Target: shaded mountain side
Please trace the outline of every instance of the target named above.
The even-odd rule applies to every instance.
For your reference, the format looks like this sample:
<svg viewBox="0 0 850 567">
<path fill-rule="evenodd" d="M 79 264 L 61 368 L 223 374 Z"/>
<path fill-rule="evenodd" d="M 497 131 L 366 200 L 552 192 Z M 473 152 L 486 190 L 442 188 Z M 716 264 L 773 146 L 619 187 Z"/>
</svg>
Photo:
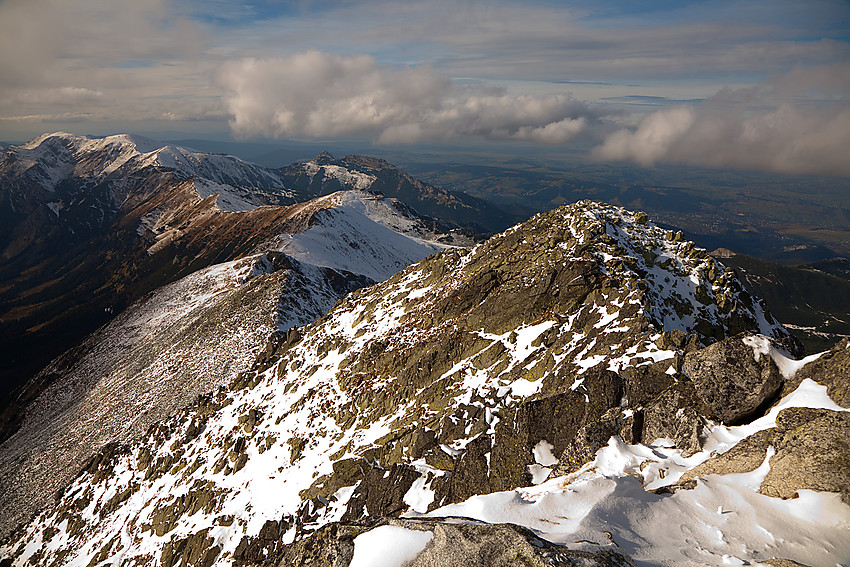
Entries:
<svg viewBox="0 0 850 567">
<path fill-rule="evenodd" d="M 235 258 L 242 243 L 205 245 L 180 243 L 168 250 L 172 242 L 180 240 L 194 213 L 207 219 L 227 209 L 244 210 L 265 203 L 291 203 L 295 201 L 272 172 L 229 156 L 210 155 L 164 145 L 142 137 L 123 135 L 96 138 L 59 133 L 42 135 L 28 143 L 6 149 L 0 157 L 0 336 L 2 343 L 3 372 L 0 387 L 4 393 L 145 293 L 214 261 Z M 172 222 L 168 234 L 154 235 L 148 229 L 158 223 Z"/>
<path fill-rule="evenodd" d="M 274 235 L 286 231 L 286 221 L 299 209 L 279 207 L 235 213 L 222 211 L 215 206 L 215 198 L 199 199 L 191 181 L 178 181 L 168 172 L 152 172 L 139 178 L 139 184 L 116 212 L 90 207 L 104 215 L 101 226 L 89 232 L 81 232 L 77 220 L 52 224 L 41 218 L 51 213 L 44 208 L 37 210 L 26 225 L 19 225 L 13 242 L 26 242 L 25 251 L 5 260 L 0 267 L 0 299 L 3 309 L 0 333 L 3 337 L 4 381 L 7 385 L 28 375 L 146 293 L 203 267 L 240 257 Z"/>
<path fill-rule="evenodd" d="M 4 282 L 0 297 L 5 310 L 0 328 L 8 340 L 0 348 L 6 363 L 3 376 L 8 388 L 9 381 L 25 378 L 146 293 L 204 267 L 254 253 L 263 244 L 269 251 L 290 242 L 267 244 L 285 235 L 300 234 L 323 224 L 315 218 L 328 209 L 338 207 L 341 198 L 332 196 L 288 207 L 263 207 L 243 212 L 226 212 L 215 206 L 215 198 L 198 199 L 191 181 L 178 182 L 167 173 L 144 177 L 144 183 L 128 197 L 108 228 L 91 238 L 79 238 L 59 224 L 49 232 L 35 234 L 26 252 L 0 265 L 0 280 Z M 356 223 L 332 230 L 325 236 L 332 238 L 347 236 L 349 241 L 377 239 L 381 241 L 356 250 L 349 245 L 331 263 L 350 256 L 349 269 L 358 272 L 358 266 L 370 266 L 369 277 L 376 278 L 376 270 L 386 276 L 442 246 L 421 244 L 430 238 L 441 239 L 410 213 L 400 214 L 396 203 L 360 192 L 342 204 L 348 210 L 357 203 L 364 211 L 352 213 Z M 35 384 L 8 397 L 6 401 L 16 407 L 26 404 L 43 387 Z M 420 239 L 418 243 L 368 218 L 368 213 Z M 5 410 L 6 416 L 15 417 L 14 408 Z M 405 248 L 402 253 L 393 252 L 399 247 Z"/>
<path fill-rule="evenodd" d="M 76 469 L 101 447 L 110 442 L 130 443 L 140 438 L 152 423 L 164 419 L 194 400 L 197 395 L 229 382 L 249 368 L 269 338 L 314 321 L 349 291 L 375 282 L 365 276 L 307 265 L 275 251 L 199 270 L 146 296 L 39 373 L 26 390 L 33 397 L 26 404 L 9 406 L 12 420 L 3 424 L 0 452 L 0 523 L 3 533 L 47 504 L 51 494 L 71 480 Z"/>
<path fill-rule="evenodd" d="M 0 328 L 9 339 L 2 347 L 6 362 L 4 377 L 13 375 L 17 364 L 23 368 L 46 364 L 52 355 L 113 316 L 135 299 L 159 287 L 204 267 L 248 255 L 262 245 L 269 250 L 289 243 L 266 244 L 285 235 L 303 233 L 317 224 L 316 213 L 339 206 L 341 199 L 333 196 L 289 207 L 263 207 L 239 213 L 222 211 L 215 206 L 214 198 L 199 199 L 190 181 L 178 182 L 166 172 L 143 177 L 139 187 L 131 189 L 129 197 L 106 230 L 90 238 L 77 238 L 69 227 L 55 224 L 49 232 L 33 234 L 26 254 L 18 255 L 0 266 L 0 277 L 4 283 L 0 296 L 5 310 Z M 365 194 L 343 202 L 347 208 L 358 202 L 364 210 L 355 214 L 360 228 L 380 225 L 363 215 L 371 214 L 380 221 L 391 224 L 423 241 L 440 238 L 408 212 L 400 214 L 396 203 Z M 350 226 L 327 237 L 342 236 L 350 229 L 349 240 L 377 238 L 387 241 L 385 250 L 377 243 L 360 251 L 360 257 L 367 252 L 387 265 L 385 277 L 408 264 L 410 256 L 393 257 L 394 238 L 411 243 L 408 238 L 385 227 L 380 235 L 359 233 Z M 352 247 L 347 247 L 351 256 L 359 256 Z"/>
<path fill-rule="evenodd" d="M 834 257 L 815 263 L 806 265 L 801 267 L 819 271 L 839 277 L 850 280 L 850 259 L 841 257 Z"/>
<path fill-rule="evenodd" d="M 584 202 L 543 214 L 467 250 L 451 249 L 421 261 L 378 285 L 352 292 L 321 319 L 285 335 L 230 385 L 198 398 L 190 408 L 152 426 L 137 444 L 105 446 L 50 507 L 14 535 L 3 549 L 21 565 L 42 562 L 101 562 L 113 558 L 149 565 L 280 565 L 311 550 L 340 551 L 348 525 L 362 531 L 401 514 L 469 515 L 463 501 L 509 503 L 478 510 L 522 511 L 511 519 L 565 545 L 580 546 L 595 564 L 620 541 L 628 542 L 628 555 L 672 552 L 671 547 L 656 547 L 632 522 L 644 506 L 663 506 L 704 495 L 668 496 L 648 491 L 671 486 L 694 463 L 747 437 L 737 429 L 761 418 L 778 397 L 795 362 L 786 356 L 798 346 L 727 268 L 676 234 L 656 227 L 644 215 L 596 203 Z M 717 527 L 723 538 L 695 535 L 697 564 L 722 564 L 723 541 L 741 541 L 740 524 L 723 524 L 699 514 L 693 520 Z M 618 506 L 605 495 L 636 503 L 612 536 L 602 519 Z M 800 560 L 795 525 L 778 535 L 788 541 L 773 548 Z M 735 546 L 735 556 L 763 559 L 765 537 L 760 535 L 751 552 Z M 598 451 L 609 445 L 623 456 L 589 467 Z M 585 512 L 601 523 L 572 539 Z M 588 498 L 586 507 L 569 508 L 569 498 Z M 692 509 L 718 509 L 698 499 Z M 319 565 L 335 565 L 333 557 L 323 556 Z M 833 539 L 840 527 L 822 530 Z M 456 537 L 476 539 L 473 529 Z M 720 450 L 707 430 L 725 443 Z M 586 493 L 586 486 L 609 487 Z M 747 498 L 761 497 L 755 487 Z"/>
<path fill-rule="evenodd" d="M 829 349 L 845 337 L 850 336 L 850 280 L 817 268 L 820 264 L 798 267 L 781 265 L 740 254 L 727 253 L 722 254 L 721 261 L 736 270 L 743 281 L 747 282 L 755 294 L 763 298 L 774 316 L 786 326 L 792 334 L 800 340 L 808 352 L 814 353 Z M 837 260 L 826 264 L 825 268 L 840 268 L 845 264 Z"/>
<path fill-rule="evenodd" d="M 94 138 L 58 133 L 44 135 L 28 143 L 4 150 L 0 167 L 0 357 L 3 361 L 0 391 L 7 392 L 144 294 L 209 265 L 239 258 L 276 234 L 305 230 L 307 224 L 282 226 L 280 221 L 289 214 L 283 207 L 340 189 L 355 189 L 369 195 L 385 193 L 403 195 L 437 215 L 503 218 L 482 202 L 469 205 L 456 196 L 418 182 L 385 162 L 373 163 L 366 158 L 351 158 L 326 176 L 312 174 L 309 186 L 301 187 L 295 176 L 278 172 L 225 155 L 206 154 L 129 135 Z M 423 217 L 404 202 L 387 200 L 392 211 L 379 213 L 382 220 L 415 232 L 415 237 L 459 244 L 470 242 L 474 235 L 447 221 Z M 18 392 L 13 396 L 23 401 L 29 394 Z M 301 171 L 307 165 L 299 164 L 289 169 Z"/>
</svg>

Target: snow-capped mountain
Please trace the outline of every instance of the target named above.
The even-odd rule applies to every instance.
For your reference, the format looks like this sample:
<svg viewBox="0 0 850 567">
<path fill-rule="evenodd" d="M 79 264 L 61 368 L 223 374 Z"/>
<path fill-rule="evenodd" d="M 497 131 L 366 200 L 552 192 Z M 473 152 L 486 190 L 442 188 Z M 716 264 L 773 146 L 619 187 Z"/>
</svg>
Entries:
<svg viewBox="0 0 850 567">
<path fill-rule="evenodd" d="M 823 355 L 795 360 L 793 341 L 723 265 L 674 233 L 657 228 L 644 215 L 584 201 L 536 217 L 470 249 L 450 249 L 411 266 L 382 283 L 350 293 L 325 316 L 283 337 L 232 382 L 151 428 L 137 443 L 107 445 L 48 507 L 0 548 L 15 564 L 284 565 L 369 565 L 378 558 L 392 565 L 636 565 L 743 565 L 778 559 L 817 565 L 841 564 L 850 554 L 846 533 L 850 524 L 846 432 L 850 433 L 846 343 Z"/>
<path fill-rule="evenodd" d="M 524 218 L 502 210 L 486 201 L 461 193 L 423 183 L 383 160 L 367 156 L 349 155 L 337 160 L 330 153 L 324 152 L 312 160 L 294 164 L 275 171 L 294 192 L 305 197 L 324 195 L 345 189 L 360 189 L 396 198 L 415 209 L 421 215 L 426 215 L 476 232 L 491 233 L 500 231 Z"/>
<path fill-rule="evenodd" d="M 55 214 L 59 215 L 68 204 L 67 200 L 86 187 L 78 182 L 97 183 L 110 177 L 119 178 L 149 167 L 169 169 L 181 180 L 192 179 L 199 197 L 205 198 L 218 193 L 216 205 L 223 210 L 236 211 L 250 210 L 264 204 L 290 204 L 294 202 L 293 195 L 275 173 L 265 168 L 228 155 L 204 153 L 185 148 L 167 145 L 138 135 L 119 134 L 102 138 L 92 138 L 59 132 L 40 136 L 27 143 L 7 151 L 0 171 L 5 186 L 9 179 L 24 179 L 38 185 L 45 192 L 56 197 L 48 203 Z M 13 210 L 21 206 L 18 199 L 13 198 L 10 203 Z M 77 184 L 65 192 L 60 191 L 76 180 Z M 20 195 L 21 199 L 32 199 L 33 191 L 25 195 Z"/>
<path fill-rule="evenodd" d="M 222 248 L 209 247 L 198 241 L 182 247 L 205 221 L 217 222 L 220 231 L 228 211 L 254 209 L 265 203 L 293 203 L 295 199 L 273 172 L 228 156 L 206 154 L 168 146 L 138 136 L 120 135 L 97 139 L 60 133 L 42 135 L 26 144 L 5 149 L 0 158 L 0 334 L 4 338 L 0 353 L 5 363 L 2 391 L 27 377 L 146 292 L 214 262 L 238 257 Z M 145 228 L 157 223 L 174 222 L 162 231 L 170 235 L 151 251 L 151 241 L 157 237 Z M 228 246 L 239 247 L 246 243 L 236 240 Z M 245 219 L 234 221 L 246 228 Z M 212 258 L 203 258 L 205 247 Z M 255 218 L 269 215 L 254 212 Z"/>
</svg>

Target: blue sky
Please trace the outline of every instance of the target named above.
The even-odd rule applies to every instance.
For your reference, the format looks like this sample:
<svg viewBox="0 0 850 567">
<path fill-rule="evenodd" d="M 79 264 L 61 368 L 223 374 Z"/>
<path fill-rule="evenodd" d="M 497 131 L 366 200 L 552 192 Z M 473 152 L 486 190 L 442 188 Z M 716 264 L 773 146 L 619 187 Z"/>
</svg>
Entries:
<svg viewBox="0 0 850 567">
<path fill-rule="evenodd" d="M 151 135 L 180 132 L 190 136 L 248 139 L 358 138 L 376 144 L 515 142 L 588 149 L 588 159 L 730 165 L 793 172 L 845 173 L 850 120 L 850 4 L 844 1 L 629 2 L 424 0 L 417 2 L 351 0 L 347 1 L 103 0 L 0 0 L 0 140 L 22 140 L 52 130 L 99 134 L 130 131 Z"/>
</svg>

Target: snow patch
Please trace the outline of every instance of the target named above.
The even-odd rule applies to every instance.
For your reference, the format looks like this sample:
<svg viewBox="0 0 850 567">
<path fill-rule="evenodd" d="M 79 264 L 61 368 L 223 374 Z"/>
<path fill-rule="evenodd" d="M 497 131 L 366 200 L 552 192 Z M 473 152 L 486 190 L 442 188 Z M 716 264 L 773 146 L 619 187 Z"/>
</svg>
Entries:
<svg viewBox="0 0 850 567">
<path fill-rule="evenodd" d="M 743 338 L 742 341 L 753 349 L 754 357 L 757 363 L 762 355 L 769 355 L 776 364 L 785 379 L 791 379 L 795 376 L 797 371 L 807 364 L 815 360 L 825 353 L 818 353 L 796 360 L 790 357 L 785 353 L 774 346 L 768 337 L 759 334 Z"/>
<path fill-rule="evenodd" d="M 413 530 L 395 526 L 385 525 L 361 534 L 354 539 L 354 554 L 349 567 L 404 567 L 413 561 L 425 548 L 433 538 L 433 532 Z"/>
</svg>

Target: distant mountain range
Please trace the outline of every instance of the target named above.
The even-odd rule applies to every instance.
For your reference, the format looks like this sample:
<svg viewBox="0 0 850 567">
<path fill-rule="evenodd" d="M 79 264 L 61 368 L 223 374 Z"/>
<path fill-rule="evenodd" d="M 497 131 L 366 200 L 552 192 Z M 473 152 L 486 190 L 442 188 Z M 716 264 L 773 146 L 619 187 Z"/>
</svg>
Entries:
<svg viewBox="0 0 850 567">
<path fill-rule="evenodd" d="M 0 172 L 0 350 L 4 363 L 3 389 L 17 383 L 148 292 L 209 265 L 242 257 L 273 236 L 307 229 L 300 207 L 285 208 L 342 190 L 355 190 L 393 198 L 400 197 L 444 221 L 425 218 L 397 199 L 392 205 L 400 217 L 418 218 L 423 233 L 465 243 L 473 232 L 506 228 L 511 218 L 485 202 L 420 183 L 385 162 L 350 156 L 338 163 L 327 155 L 277 171 L 224 155 L 208 154 L 162 144 L 137 136 L 121 135 L 95 139 L 60 133 L 46 135 L 3 152 Z"/>
</svg>

